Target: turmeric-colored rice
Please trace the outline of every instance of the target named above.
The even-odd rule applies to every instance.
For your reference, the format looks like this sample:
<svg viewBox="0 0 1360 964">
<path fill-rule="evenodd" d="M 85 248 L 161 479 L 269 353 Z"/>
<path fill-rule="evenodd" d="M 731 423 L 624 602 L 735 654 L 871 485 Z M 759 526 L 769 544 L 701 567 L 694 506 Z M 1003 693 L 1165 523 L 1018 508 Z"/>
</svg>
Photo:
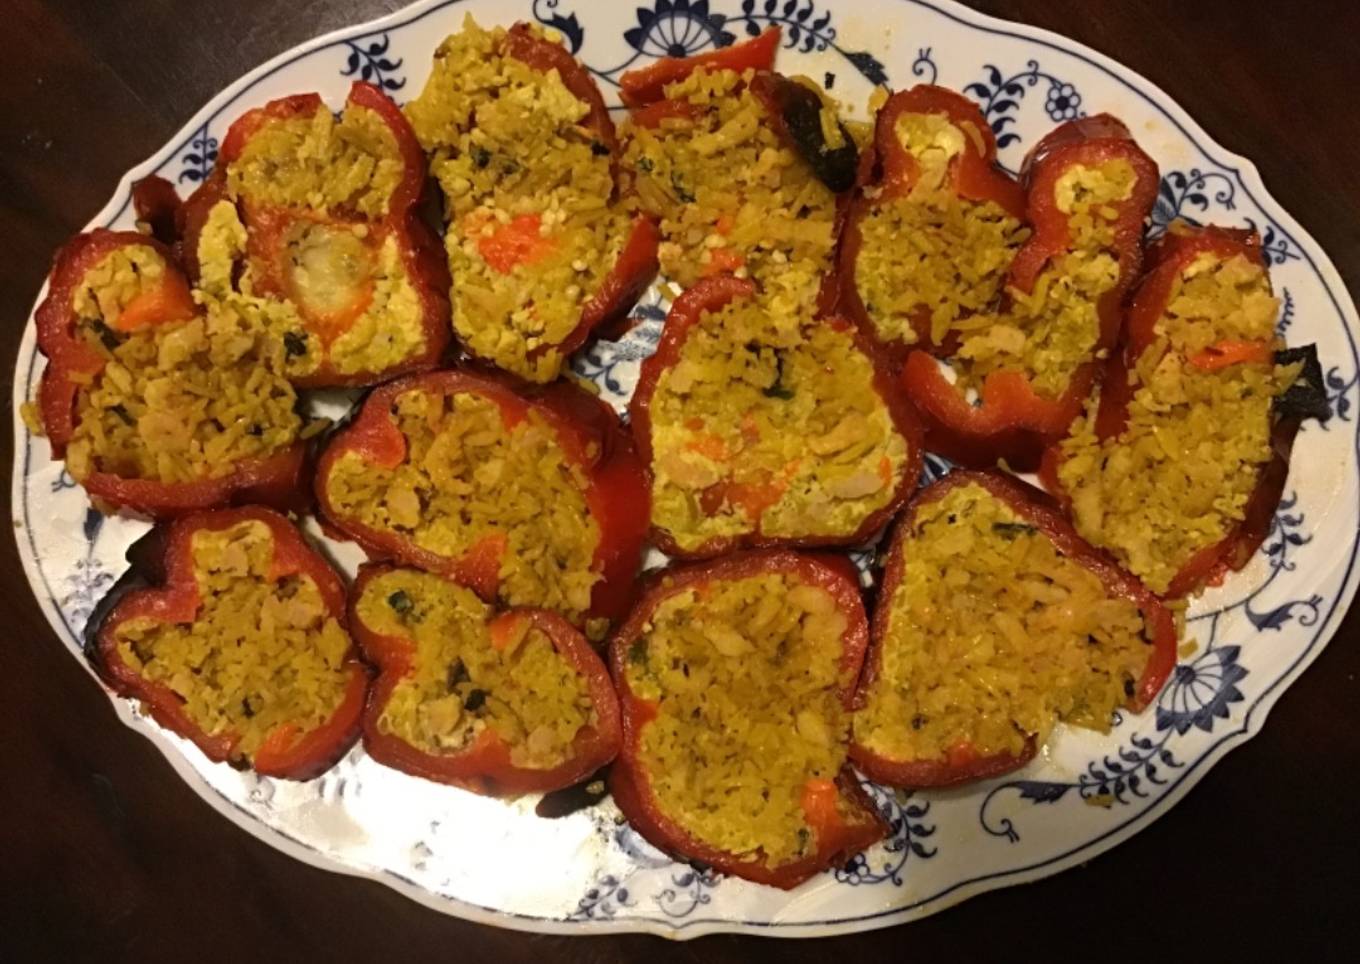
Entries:
<svg viewBox="0 0 1360 964">
<path fill-rule="evenodd" d="M 224 476 L 244 461 L 266 457 L 292 445 L 302 427 L 295 393 L 283 375 L 283 347 L 256 329 L 222 314 L 154 325 L 127 332 L 118 330 L 118 315 L 135 297 L 158 286 L 169 266 L 151 246 L 123 246 L 110 253 L 87 272 L 73 299 L 76 334 L 106 362 L 76 394 L 74 431 L 66 451 L 66 466 L 77 482 L 97 471 L 128 478 L 177 483 Z"/>
<path fill-rule="evenodd" d="M 962 199 L 946 181 L 951 165 L 966 147 L 966 138 L 980 135 L 953 124 L 945 114 L 903 113 L 895 123 L 895 136 L 917 162 L 919 177 L 908 194 L 877 202 L 881 189 L 871 186 L 864 190 L 869 203 L 857 225 L 862 242 L 855 260 L 855 285 L 866 312 L 881 340 L 913 345 L 919 336 L 912 323 L 917 314 L 928 313 L 931 344 L 942 344 L 957 319 L 995 308 L 1014 254 L 1030 231 L 995 202 Z"/>
<path fill-rule="evenodd" d="M 237 737 L 234 749 L 249 758 L 275 733 L 295 736 L 316 728 L 334 715 L 346 693 L 351 672 L 343 666 L 351 641 L 338 620 L 328 612 L 318 587 L 308 575 L 290 575 L 276 580 L 269 577 L 274 551 L 273 538 L 266 524 L 252 520 L 221 530 L 200 530 L 192 535 L 191 546 L 195 577 L 202 600 L 197 616 L 190 623 L 168 623 L 141 617 L 117 624 L 114 639 L 118 658 L 145 679 L 167 687 L 183 700 L 182 711 L 209 737 Z"/>
<path fill-rule="evenodd" d="M 837 690 L 850 684 L 839 665 L 847 620 L 829 593 L 788 573 L 766 573 L 678 591 L 661 601 L 642 635 L 627 652 L 626 681 L 635 697 L 656 703 L 656 716 L 641 731 L 638 759 L 661 811 L 704 844 L 740 856 L 762 855 L 771 867 L 815 853 L 818 842 L 801 804 L 809 780 L 833 780 L 846 760 L 850 720 Z M 847 823 L 857 818 L 842 798 Z"/>
<path fill-rule="evenodd" d="M 1210 253 L 1194 260 L 1176 281 L 1165 312 L 1156 325 L 1156 340 L 1141 354 L 1128 377 L 1135 387 L 1124 432 L 1102 442 L 1095 436 L 1095 398 L 1061 445 L 1060 483 L 1071 498 L 1074 522 L 1084 538 L 1109 550 L 1155 592 L 1165 592 L 1177 572 L 1199 551 L 1222 540 L 1242 518 L 1262 465 L 1270 459 L 1271 406 L 1293 381 L 1299 367 L 1249 361 L 1206 372 L 1186 360 L 1222 340 L 1270 342 L 1275 336 L 1274 323 L 1278 308 L 1265 268 L 1238 254 L 1226 261 Z"/>
<path fill-rule="evenodd" d="M 509 748 L 512 765 L 546 770 L 570 760 L 578 732 L 599 722 L 583 678 L 554 648 L 547 636 L 522 617 L 500 616 L 517 622 L 498 649 L 487 627 L 495 612 L 469 590 L 438 577 L 411 569 L 396 569 L 371 578 L 355 602 L 356 617 L 371 631 L 409 641 L 414 651 L 409 666 L 378 718 L 379 729 L 429 753 L 452 755 L 469 749 L 487 729 Z"/>
<path fill-rule="evenodd" d="M 1118 283 L 1120 267 L 1117 255 L 1112 249 L 1117 208 L 1113 205 L 1131 197 L 1137 175 L 1129 161 L 1119 158 L 1094 166 L 1076 165 L 1059 178 L 1055 191 L 1058 210 L 1068 217 L 1070 249 L 1057 257 L 1039 276 L 1029 292 L 1009 286 L 1010 309 L 998 314 L 980 314 L 954 322 L 962 342 L 952 362 L 961 387 L 978 389 L 991 372 L 1018 372 L 1026 376 L 1040 396 L 1051 399 L 1062 396 L 1077 368 L 1102 356 L 1097 347 L 1100 336 L 1099 298 Z"/>
<path fill-rule="evenodd" d="M 555 610 L 580 623 L 590 604 L 592 589 L 600 576 L 593 563 L 600 536 L 599 524 L 589 512 L 584 495 L 588 482 L 581 468 L 566 456 L 550 423 L 532 408 L 521 421 L 509 426 L 495 402 L 470 392 L 438 393 L 414 388 L 396 397 L 393 417 L 408 446 L 404 460 L 392 469 L 374 464 L 357 451 L 347 451 L 336 462 L 324 483 L 331 510 L 342 518 L 410 540 L 417 547 L 454 561 L 487 544 L 500 546 L 499 601 L 509 606 L 536 606 Z"/>
<path fill-rule="evenodd" d="M 626 121 L 622 129 L 627 144 L 623 163 L 634 177 L 638 205 L 660 219 L 662 239 L 659 252 L 662 273 L 685 289 L 703 277 L 727 271 L 756 281 L 773 314 L 805 312 L 814 302 L 821 279 L 831 269 L 835 239 L 836 195 L 817 178 L 809 164 L 777 134 L 766 107 L 747 86 L 753 74 L 699 67 L 687 78 L 665 87 L 665 97 L 696 109 L 697 118 L 670 118 L 651 129 Z M 831 122 L 822 125 L 830 133 L 840 136 L 830 107 Z"/>
<path fill-rule="evenodd" d="M 1057 721 L 1107 731 L 1113 711 L 1132 694 L 1150 653 L 1142 614 L 1131 600 L 1108 596 L 1098 576 L 1059 553 L 1049 539 L 980 485 L 969 483 L 919 507 L 902 549 L 903 579 L 880 604 L 890 607 L 878 673 L 854 722 L 855 741 L 873 753 L 897 761 L 943 760 L 953 750 L 968 746 L 979 756 L 1020 753 L 1031 736 L 1042 743 Z"/>
<path fill-rule="evenodd" d="M 424 148 L 432 153 L 431 170 L 443 190 L 447 225 L 446 246 L 452 278 L 453 327 L 472 353 L 534 382 L 550 381 L 560 373 L 567 359 L 558 348 L 578 326 L 585 305 L 596 295 L 618 259 L 632 226 L 628 212 L 613 200 L 615 188 L 609 148 L 585 122 L 589 108 L 567 88 L 556 70 L 541 72 L 505 53 L 505 29 L 482 30 L 468 15 L 460 32 L 445 39 L 436 52 L 433 71 L 422 93 L 405 110 Z"/>
</svg>

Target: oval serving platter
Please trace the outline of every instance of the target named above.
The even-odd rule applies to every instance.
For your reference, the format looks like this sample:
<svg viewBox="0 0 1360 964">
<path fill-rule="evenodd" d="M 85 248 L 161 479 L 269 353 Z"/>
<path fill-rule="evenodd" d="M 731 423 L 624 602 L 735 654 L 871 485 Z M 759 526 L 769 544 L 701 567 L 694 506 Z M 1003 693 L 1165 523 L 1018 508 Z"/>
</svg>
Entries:
<svg viewBox="0 0 1360 964">
<path fill-rule="evenodd" d="M 1192 606 L 1188 634 L 1195 639 L 1154 706 L 1136 716 L 1125 714 L 1108 735 L 1060 728 L 1040 757 L 1019 773 L 959 790 L 905 795 L 868 787 L 892 827 L 887 841 L 788 894 L 673 862 L 625 826 L 610 801 L 555 821 L 535 818 L 532 798 L 508 805 L 381 768 L 357 748 L 324 776 L 306 783 L 275 781 L 208 763 L 190 744 L 156 726 L 128 701 L 114 700 L 119 719 L 154 742 L 189 786 L 226 817 L 274 847 L 313 865 L 378 880 L 434 909 L 488 924 L 553 933 L 640 931 L 681 939 L 724 930 L 779 936 L 818 936 L 890 925 L 926 916 L 983 891 L 1040 878 L 1084 861 L 1126 839 L 1168 810 L 1221 756 L 1259 731 L 1271 706 L 1328 643 L 1356 591 L 1360 506 L 1357 313 L 1333 265 L 1312 239 L 1269 197 L 1253 164 L 1221 148 L 1161 90 L 1104 56 L 1051 33 L 994 20 L 948 2 L 816 0 L 644 0 L 649 6 L 576 0 L 424 0 L 390 16 L 329 34 L 284 53 L 223 90 L 153 157 L 126 175 L 91 226 L 131 227 L 130 184 L 149 173 L 165 175 L 186 194 L 210 172 L 228 123 L 241 112 L 284 94 L 316 90 L 337 108 L 354 78 L 378 84 L 401 103 L 422 89 L 435 45 L 470 13 L 485 25 L 527 19 L 558 30 L 616 106 L 619 74 L 661 56 L 691 54 L 781 26 L 780 70 L 817 77 L 860 118 L 872 86 L 936 82 L 965 92 L 980 103 L 1012 170 L 1037 138 L 1059 121 L 1105 110 L 1120 116 L 1162 167 L 1163 179 L 1149 232 L 1156 235 L 1174 218 L 1258 228 L 1283 305 L 1279 325 L 1291 344 L 1318 343 L 1332 416 L 1325 424 L 1307 423 L 1296 446 L 1288 485 L 1269 537 L 1252 564 Z M 104 519 L 16 415 L 42 371 L 31 325 L 20 348 L 14 379 L 16 451 L 12 496 L 17 542 L 32 589 L 61 641 L 81 663 L 80 635 L 95 604 L 126 566 L 123 553 L 147 526 L 127 518 Z M 634 385 L 638 362 L 655 347 L 665 303 L 655 287 L 636 311 L 641 320 L 620 343 L 600 342 L 576 358 L 575 368 L 621 409 Z M 327 548 L 352 572 L 360 557 L 354 546 L 331 543 Z M 947 469 L 933 459 L 928 474 Z"/>
</svg>

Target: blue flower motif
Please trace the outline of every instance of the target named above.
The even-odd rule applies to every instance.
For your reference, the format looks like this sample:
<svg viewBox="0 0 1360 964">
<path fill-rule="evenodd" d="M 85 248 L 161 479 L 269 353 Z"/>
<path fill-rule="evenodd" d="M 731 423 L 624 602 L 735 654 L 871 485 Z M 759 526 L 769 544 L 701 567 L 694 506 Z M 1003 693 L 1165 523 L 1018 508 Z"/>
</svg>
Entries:
<svg viewBox="0 0 1360 964">
<path fill-rule="evenodd" d="M 1230 714 L 1229 704 L 1242 701 L 1243 696 L 1235 684 L 1247 675 L 1248 671 L 1237 662 L 1241 646 L 1231 645 L 1210 650 L 1192 663 L 1177 665 L 1156 710 L 1155 724 L 1158 731 L 1173 730 L 1181 736 L 1193 727 L 1211 733 L 1215 719 L 1227 719 Z"/>
<path fill-rule="evenodd" d="M 1048 114 L 1053 121 L 1061 121 L 1072 120 L 1079 116 L 1079 110 L 1082 100 L 1081 96 L 1070 83 L 1053 83 L 1049 89 L 1045 106 Z"/>
<path fill-rule="evenodd" d="M 654 9 L 638 8 L 636 12 L 638 26 L 625 32 L 624 40 L 641 53 L 656 56 L 687 57 L 710 46 L 721 47 L 733 44 L 735 36 L 723 28 L 726 21 L 724 14 L 710 13 L 708 0 L 657 0 Z"/>
</svg>

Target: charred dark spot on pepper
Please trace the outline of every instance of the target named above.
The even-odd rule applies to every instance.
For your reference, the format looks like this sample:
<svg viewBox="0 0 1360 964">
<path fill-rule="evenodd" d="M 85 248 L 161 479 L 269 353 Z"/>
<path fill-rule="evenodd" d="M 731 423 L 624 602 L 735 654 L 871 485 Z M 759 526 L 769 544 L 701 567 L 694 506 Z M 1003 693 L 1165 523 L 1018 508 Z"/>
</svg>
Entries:
<svg viewBox="0 0 1360 964">
<path fill-rule="evenodd" d="M 1313 418 L 1324 422 L 1331 416 L 1331 408 L 1315 344 L 1305 346 L 1285 349 L 1275 352 L 1274 360 L 1277 365 L 1290 365 L 1302 362 L 1302 368 L 1292 384 L 1274 403 L 1274 410 L 1277 417 L 1299 419 Z"/>
<path fill-rule="evenodd" d="M 590 146 L 592 155 L 597 156 L 607 156 L 610 152 L 609 147 L 597 139 L 592 141 Z"/>
<path fill-rule="evenodd" d="M 823 130 L 821 115 L 824 105 L 820 97 L 812 90 L 796 82 L 780 78 L 773 85 L 774 99 L 791 143 L 809 165 L 815 175 L 833 192 L 842 193 L 854 186 L 858 164 L 858 150 L 848 130 L 838 121 L 842 145 L 833 149 L 828 147 Z"/>
<path fill-rule="evenodd" d="M 286 356 L 291 357 L 305 355 L 307 351 L 307 337 L 306 333 L 289 331 L 284 333 L 283 340 Z"/>
<path fill-rule="evenodd" d="M 608 789 L 603 775 L 604 771 L 600 771 L 581 783 L 545 794 L 534 810 L 540 818 L 555 819 L 567 816 L 595 805 L 608 795 Z"/>
</svg>

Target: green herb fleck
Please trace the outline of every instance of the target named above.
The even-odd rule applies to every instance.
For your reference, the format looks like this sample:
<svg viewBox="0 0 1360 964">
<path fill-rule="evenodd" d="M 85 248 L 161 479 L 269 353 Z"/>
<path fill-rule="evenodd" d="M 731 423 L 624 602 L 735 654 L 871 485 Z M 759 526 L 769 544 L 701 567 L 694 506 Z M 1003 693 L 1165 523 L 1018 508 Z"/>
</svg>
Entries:
<svg viewBox="0 0 1360 964">
<path fill-rule="evenodd" d="M 447 687 L 449 692 L 453 693 L 458 685 L 465 683 L 470 681 L 470 677 L 466 668 L 461 658 L 455 658 L 449 667 L 447 675 Z"/>
<path fill-rule="evenodd" d="M 672 171 L 671 180 L 671 184 L 679 200 L 683 203 L 693 203 L 696 199 L 695 195 L 685 187 L 678 174 Z"/>
<path fill-rule="evenodd" d="M 132 425 L 136 422 L 121 403 L 110 407 L 111 412 L 127 425 Z"/>
<path fill-rule="evenodd" d="M 1035 526 L 1023 523 L 1003 522 L 992 523 L 992 530 L 1010 541 L 1021 535 L 1032 534 L 1037 531 Z"/>
<path fill-rule="evenodd" d="M 491 152 L 482 146 L 473 146 L 471 153 L 472 158 L 475 166 L 480 169 L 486 168 L 489 164 L 491 159 Z"/>
<path fill-rule="evenodd" d="M 650 157 L 643 155 L 637 161 L 637 168 L 645 173 L 652 173 L 654 169 L 654 162 Z"/>
<path fill-rule="evenodd" d="M 465 698 L 463 705 L 465 710 L 474 712 L 482 708 L 485 704 L 487 697 L 486 691 L 479 689 L 472 689 Z"/>
<path fill-rule="evenodd" d="M 404 590 L 399 590 L 390 594 L 387 601 L 390 607 L 396 612 L 404 616 L 408 615 L 414 610 L 414 604 L 412 600 Z"/>
<path fill-rule="evenodd" d="M 643 641 L 639 640 L 632 643 L 628 651 L 628 658 L 630 663 L 637 664 L 645 664 L 647 660 L 647 649 L 646 645 Z"/>
</svg>

